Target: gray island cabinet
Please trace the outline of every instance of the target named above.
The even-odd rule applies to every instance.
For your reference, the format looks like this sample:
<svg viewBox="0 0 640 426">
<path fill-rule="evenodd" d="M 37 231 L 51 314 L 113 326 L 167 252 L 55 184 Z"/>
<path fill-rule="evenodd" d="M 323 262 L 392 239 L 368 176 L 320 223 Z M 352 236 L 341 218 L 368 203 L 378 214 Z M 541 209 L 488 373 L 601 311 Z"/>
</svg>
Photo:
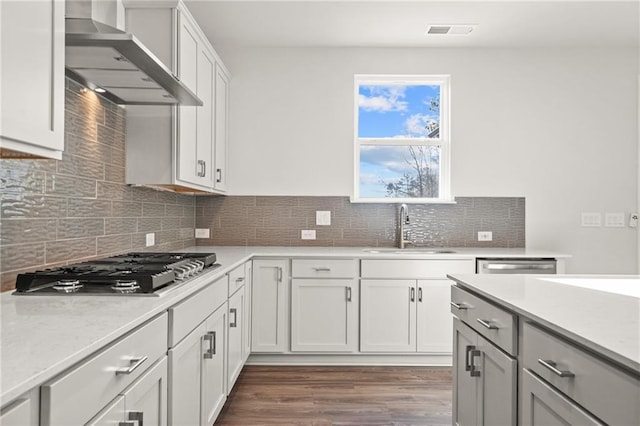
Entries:
<svg viewBox="0 0 640 426">
<path fill-rule="evenodd" d="M 491 277 L 458 275 L 450 276 L 456 283 L 451 289 L 451 311 L 454 315 L 454 358 L 453 425 L 522 425 L 526 426 L 573 425 L 640 425 L 640 299 L 632 287 L 640 284 L 640 277 L 573 277 L 542 278 L 524 275 Z"/>
</svg>

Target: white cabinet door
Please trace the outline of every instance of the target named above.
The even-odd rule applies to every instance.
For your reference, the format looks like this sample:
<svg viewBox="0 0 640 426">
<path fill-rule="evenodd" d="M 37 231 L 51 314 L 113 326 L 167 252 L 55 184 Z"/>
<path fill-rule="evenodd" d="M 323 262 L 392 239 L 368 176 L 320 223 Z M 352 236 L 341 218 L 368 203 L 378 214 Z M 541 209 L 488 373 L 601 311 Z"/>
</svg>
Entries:
<svg viewBox="0 0 640 426">
<path fill-rule="evenodd" d="M 0 119 L 0 154 L 9 158 L 14 153 L 5 151 L 5 149 L 38 156 L 60 159 L 64 146 L 64 106 L 65 88 L 64 75 L 65 45 L 64 18 L 65 2 L 61 0 L 43 0 L 39 1 L 1 1 L 0 6 L 0 53 L 0 108 L 2 112 Z"/>
<path fill-rule="evenodd" d="M 356 350 L 358 293 L 356 281 L 352 279 L 293 279 L 291 295 L 291 350 L 301 352 L 350 352 Z"/>
<path fill-rule="evenodd" d="M 450 310 L 450 293 L 451 281 L 446 279 L 438 280 L 418 280 L 417 309 L 417 351 L 425 353 L 435 353 L 450 354 L 452 350 L 452 316 Z"/>
<path fill-rule="evenodd" d="M 243 359 L 245 363 L 251 352 L 251 306 L 252 286 L 253 266 L 251 260 L 244 265 L 246 265 L 245 269 L 246 273 L 244 290 L 245 292 L 244 318 L 243 337 Z"/>
<path fill-rule="evenodd" d="M 416 352 L 416 280 L 361 280 L 360 339 L 360 351 L 365 352 Z"/>
<path fill-rule="evenodd" d="M 227 187 L 227 156 L 228 134 L 229 93 L 229 78 L 220 64 L 217 64 L 215 71 L 215 156 L 215 179 L 214 186 L 216 190 L 222 191 L 226 191 Z"/>
<path fill-rule="evenodd" d="M 227 321 L 227 305 L 225 304 L 213 313 L 205 322 L 205 351 L 202 360 L 202 371 L 201 412 L 202 424 L 207 426 L 211 426 L 222 409 L 226 400 L 226 394 L 225 344 Z"/>
<path fill-rule="evenodd" d="M 284 259 L 278 260 L 253 260 L 252 306 L 252 343 L 251 348 L 252 352 L 283 352 L 287 349 L 288 325 L 287 321 L 288 305 L 288 289 L 289 261 Z"/>
<path fill-rule="evenodd" d="M 167 426 L 167 404 L 168 380 L 167 357 L 165 356 L 139 378 L 136 383 L 124 391 L 125 403 L 124 409 L 126 421 L 133 421 L 137 420 L 147 426 Z"/>
<path fill-rule="evenodd" d="M 200 425 L 200 419 L 201 407 L 200 400 L 202 368 L 202 360 L 206 349 L 203 337 L 206 331 L 206 326 L 204 321 L 182 341 L 168 352 L 169 364 L 169 426 L 195 426 Z"/>
<path fill-rule="evenodd" d="M 240 373 L 244 364 L 243 355 L 243 310 L 245 294 L 243 289 L 239 289 L 229 300 L 228 308 L 229 306 L 228 341 L 227 349 L 228 357 L 228 380 L 227 387 L 229 394 L 236 380 Z"/>
</svg>

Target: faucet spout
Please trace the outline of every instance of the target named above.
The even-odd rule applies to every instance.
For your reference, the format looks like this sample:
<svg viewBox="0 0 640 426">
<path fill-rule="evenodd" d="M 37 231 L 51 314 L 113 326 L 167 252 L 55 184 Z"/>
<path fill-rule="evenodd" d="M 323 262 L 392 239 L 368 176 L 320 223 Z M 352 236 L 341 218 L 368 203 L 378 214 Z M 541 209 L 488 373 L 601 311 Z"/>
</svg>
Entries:
<svg viewBox="0 0 640 426">
<path fill-rule="evenodd" d="M 407 244 L 413 244 L 409 237 L 408 232 L 405 228 L 405 224 L 406 225 L 410 224 L 410 221 L 408 212 L 408 208 L 407 204 L 401 204 L 399 214 L 399 248 L 404 249 Z"/>
</svg>

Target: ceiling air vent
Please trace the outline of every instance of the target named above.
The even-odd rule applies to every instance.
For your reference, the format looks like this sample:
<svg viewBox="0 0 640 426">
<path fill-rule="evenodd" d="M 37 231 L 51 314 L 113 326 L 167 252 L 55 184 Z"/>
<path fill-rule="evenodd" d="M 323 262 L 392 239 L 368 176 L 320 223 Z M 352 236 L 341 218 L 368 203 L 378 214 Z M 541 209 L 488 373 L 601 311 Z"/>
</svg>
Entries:
<svg viewBox="0 0 640 426">
<path fill-rule="evenodd" d="M 471 33 L 475 29 L 477 25 L 468 25 L 456 24 L 454 25 L 429 25 L 426 32 L 426 35 L 467 35 Z"/>
</svg>

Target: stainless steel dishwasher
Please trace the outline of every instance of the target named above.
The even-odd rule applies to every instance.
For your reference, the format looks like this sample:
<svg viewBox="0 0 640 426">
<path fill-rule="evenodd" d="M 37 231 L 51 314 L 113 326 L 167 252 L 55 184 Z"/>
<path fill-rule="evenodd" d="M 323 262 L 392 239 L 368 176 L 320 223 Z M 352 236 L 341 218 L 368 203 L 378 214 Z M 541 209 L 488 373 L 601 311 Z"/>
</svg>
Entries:
<svg viewBox="0 0 640 426">
<path fill-rule="evenodd" d="M 556 259 L 544 258 L 539 258 L 535 259 L 529 258 L 524 259 L 506 258 L 498 259 L 494 258 L 488 259 L 478 258 L 476 265 L 476 274 L 556 274 L 557 270 L 557 263 Z"/>
</svg>

